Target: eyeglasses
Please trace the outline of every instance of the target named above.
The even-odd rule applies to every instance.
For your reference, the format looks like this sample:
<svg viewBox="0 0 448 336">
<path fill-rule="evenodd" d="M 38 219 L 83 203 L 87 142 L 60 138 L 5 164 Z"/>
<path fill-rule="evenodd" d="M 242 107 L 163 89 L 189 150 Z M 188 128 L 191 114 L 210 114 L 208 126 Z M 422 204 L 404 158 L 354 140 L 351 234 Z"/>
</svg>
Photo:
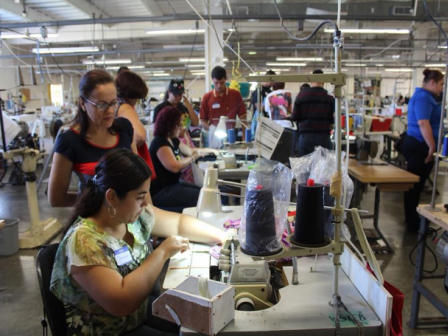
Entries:
<svg viewBox="0 0 448 336">
<path fill-rule="evenodd" d="M 119 102 L 118 101 L 114 101 L 110 103 L 101 102 L 97 103 L 94 102 L 86 98 L 82 97 L 85 101 L 95 106 L 100 112 L 105 113 L 111 106 L 115 113 L 117 111 L 119 106 Z"/>
</svg>

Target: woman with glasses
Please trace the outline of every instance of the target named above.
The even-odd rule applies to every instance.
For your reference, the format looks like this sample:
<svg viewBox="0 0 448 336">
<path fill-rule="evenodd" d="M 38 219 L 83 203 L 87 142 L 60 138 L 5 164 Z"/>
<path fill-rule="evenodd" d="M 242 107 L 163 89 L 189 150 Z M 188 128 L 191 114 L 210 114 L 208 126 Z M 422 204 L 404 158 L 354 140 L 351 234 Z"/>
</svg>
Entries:
<svg viewBox="0 0 448 336">
<path fill-rule="evenodd" d="M 119 104 L 117 115 L 119 117 L 124 117 L 130 121 L 134 129 L 134 141 L 136 145 L 139 156 L 143 158 L 150 168 L 152 173 L 151 180 L 155 179 L 156 175 L 146 142 L 146 131 L 135 109 L 138 100 L 146 98 L 148 92 L 148 88 L 144 80 L 136 73 L 129 71 L 125 71 L 120 73 L 116 80 L 116 85 L 118 94 Z"/>
<path fill-rule="evenodd" d="M 79 193 L 69 191 L 72 172 L 75 172 L 79 179 L 79 192 L 84 189 L 87 181 L 94 176 L 94 169 L 100 158 L 110 150 L 114 148 L 126 148 L 138 152 L 133 142 L 134 132 L 132 124 L 126 118 L 116 118 L 118 106 L 117 93 L 113 79 L 105 70 L 93 70 L 86 73 L 80 80 L 79 89 L 80 95 L 78 103 L 78 112 L 70 128 L 60 132 L 55 144 L 53 160 L 49 183 L 48 196 L 50 204 L 54 207 L 64 207 L 73 206 Z"/>
<path fill-rule="evenodd" d="M 150 152 L 154 166 L 158 178 L 152 182 L 150 191 L 154 206 L 177 212 L 182 212 L 183 208 L 196 206 L 199 195 L 200 188 L 193 184 L 180 180 L 181 172 L 192 164 L 197 159 L 204 154 L 201 150 L 192 149 L 181 142 L 178 137 L 183 127 L 182 122 L 182 115 L 176 107 L 168 106 L 161 110 L 157 117 L 154 127 L 154 138 L 150 145 Z"/>
</svg>

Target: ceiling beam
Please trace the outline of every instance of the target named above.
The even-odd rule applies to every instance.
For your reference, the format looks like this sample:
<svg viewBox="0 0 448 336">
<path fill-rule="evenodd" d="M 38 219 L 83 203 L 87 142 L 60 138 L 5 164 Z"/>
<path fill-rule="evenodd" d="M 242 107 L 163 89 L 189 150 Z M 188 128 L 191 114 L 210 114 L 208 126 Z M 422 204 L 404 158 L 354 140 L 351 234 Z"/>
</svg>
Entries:
<svg viewBox="0 0 448 336">
<path fill-rule="evenodd" d="M 0 8 L 5 11 L 20 17 L 23 17 L 24 8 L 21 3 L 16 3 L 13 1 L 0 1 Z M 26 5 L 26 16 L 25 20 L 35 22 L 53 20 L 55 19 L 51 17 L 33 9 Z M 34 27 L 40 27 L 38 25 Z M 2 25 L 3 27 L 3 22 Z"/>
<path fill-rule="evenodd" d="M 135 17 L 116 17 L 97 19 L 50 21 L 43 20 L 39 22 L 13 23 L 2 23 L 2 27 L 9 28 L 27 28 L 45 26 L 71 26 L 80 25 L 103 24 L 131 23 L 142 22 L 159 22 L 182 21 L 188 20 L 195 21 L 199 18 L 195 15 L 189 14 L 184 14 L 180 15 L 149 16 Z M 340 20 L 379 21 L 421 21 L 425 22 L 430 20 L 427 16 L 404 17 L 396 16 L 352 15 L 342 15 Z M 266 20 L 273 21 L 278 21 L 278 15 L 274 14 L 255 14 L 253 15 L 212 15 L 212 20 L 230 20 L 242 21 L 250 19 Z M 310 20 L 336 20 L 336 15 L 315 15 L 311 16 L 304 14 L 284 14 L 282 19 L 296 21 L 301 19 Z M 435 17 L 435 21 L 448 21 L 448 16 L 444 17 Z"/>
<path fill-rule="evenodd" d="M 153 16 L 163 16 L 163 14 L 160 8 L 156 2 L 155 0 L 141 0 L 142 3 L 150 13 Z"/>
<path fill-rule="evenodd" d="M 66 3 L 79 10 L 87 15 L 91 18 L 98 18 L 102 17 L 105 18 L 109 18 L 110 16 L 106 13 L 91 3 L 90 3 L 85 0 L 64 0 L 62 1 Z"/>
</svg>

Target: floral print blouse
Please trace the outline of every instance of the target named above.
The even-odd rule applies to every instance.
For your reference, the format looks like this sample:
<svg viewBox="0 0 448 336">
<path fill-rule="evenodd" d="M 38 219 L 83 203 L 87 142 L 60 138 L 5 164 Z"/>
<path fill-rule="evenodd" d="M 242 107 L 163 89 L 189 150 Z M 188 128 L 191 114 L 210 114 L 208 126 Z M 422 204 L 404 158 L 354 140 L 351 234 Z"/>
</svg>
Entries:
<svg viewBox="0 0 448 336">
<path fill-rule="evenodd" d="M 131 314 L 124 317 L 116 317 L 110 314 L 90 297 L 88 293 L 70 275 L 71 266 L 101 266 L 114 269 L 124 277 L 139 267 L 149 254 L 147 243 L 154 224 L 154 215 L 151 208 L 147 207 L 141 214 L 136 222 L 128 225 L 128 230 L 134 237 L 134 247 L 129 246 L 125 241 L 111 236 L 91 220 L 79 217 L 71 227 L 60 244 L 55 259 L 51 280 L 50 289 L 58 299 L 64 303 L 68 335 L 120 335 L 138 327 L 145 321 L 147 314 L 147 300 Z M 123 266 L 118 266 L 113 252 L 127 246 L 131 255 L 131 261 Z"/>
</svg>

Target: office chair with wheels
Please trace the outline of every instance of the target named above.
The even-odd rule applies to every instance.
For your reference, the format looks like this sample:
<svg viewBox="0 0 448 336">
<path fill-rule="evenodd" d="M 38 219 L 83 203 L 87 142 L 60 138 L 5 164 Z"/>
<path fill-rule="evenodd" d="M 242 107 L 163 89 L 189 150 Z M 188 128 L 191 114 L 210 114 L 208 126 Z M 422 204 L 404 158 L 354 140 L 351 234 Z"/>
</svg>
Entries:
<svg viewBox="0 0 448 336">
<path fill-rule="evenodd" d="M 59 243 L 54 244 L 46 245 L 41 248 L 37 256 L 36 262 L 36 266 L 40 289 L 44 308 L 43 315 L 44 315 L 41 321 L 43 328 L 43 334 L 48 336 L 48 323 L 49 325 L 53 336 L 61 336 L 67 334 L 65 310 L 63 304 L 50 290 L 50 284 L 53 267 L 54 262 Z"/>
</svg>

